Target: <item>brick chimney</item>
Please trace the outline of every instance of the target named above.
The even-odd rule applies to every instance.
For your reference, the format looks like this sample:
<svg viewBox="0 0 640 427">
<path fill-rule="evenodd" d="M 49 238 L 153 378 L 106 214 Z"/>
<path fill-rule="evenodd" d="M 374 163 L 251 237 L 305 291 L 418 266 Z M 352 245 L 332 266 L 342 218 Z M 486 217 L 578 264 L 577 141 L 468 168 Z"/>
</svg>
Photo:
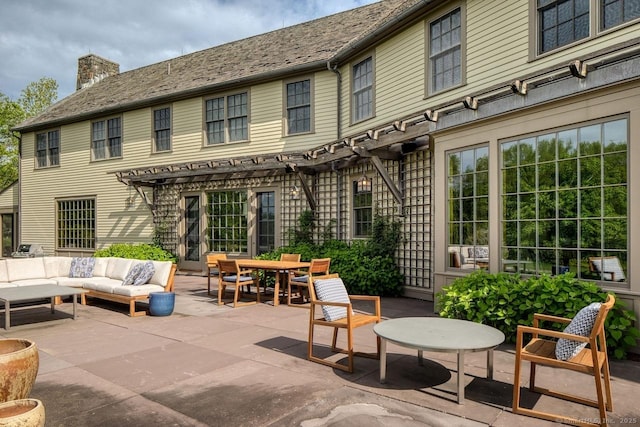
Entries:
<svg viewBox="0 0 640 427">
<path fill-rule="evenodd" d="M 89 54 L 78 59 L 78 69 L 76 90 L 90 86 L 109 76 L 119 74 L 119 64 L 93 54 Z"/>
</svg>

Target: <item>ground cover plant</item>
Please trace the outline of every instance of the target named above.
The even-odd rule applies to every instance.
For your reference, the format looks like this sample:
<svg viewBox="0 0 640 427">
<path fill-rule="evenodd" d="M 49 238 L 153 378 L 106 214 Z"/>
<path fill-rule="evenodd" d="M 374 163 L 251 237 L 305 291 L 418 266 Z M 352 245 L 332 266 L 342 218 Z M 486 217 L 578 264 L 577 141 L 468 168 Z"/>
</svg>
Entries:
<svg viewBox="0 0 640 427">
<path fill-rule="evenodd" d="M 120 243 L 118 244 L 114 244 L 106 248 L 95 251 L 94 256 L 97 257 L 116 257 L 143 260 L 166 261 L 178 262 L 176 256 L 160 247 L 160 246 L 149 244 L 138 244 Z"/>
</svg>

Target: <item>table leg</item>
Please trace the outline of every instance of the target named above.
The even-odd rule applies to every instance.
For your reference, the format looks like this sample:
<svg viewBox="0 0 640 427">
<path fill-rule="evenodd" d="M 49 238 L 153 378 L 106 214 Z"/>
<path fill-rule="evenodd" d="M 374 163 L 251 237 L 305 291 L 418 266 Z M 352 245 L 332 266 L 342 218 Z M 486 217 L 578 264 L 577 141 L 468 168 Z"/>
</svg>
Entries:
<svg viewBox="0 0 640 427">
<path fill-rule="evenodd" d="M 72 296 L 73 302 L 73 318 L 75 321 L 77 314 L 77 299 L 78 295 L 77 294 L 73 294 Z"/>
<path fill-rule="evenodd" d="M 5 300 L 5 330 L 7 330 L 7 332 L 10 328 L 10 302 Z"/>
<path fill-rule="evenodd" d="M 423 366 L 424 365 L 423 358 L 423 350 L 418 350 L 418 360 L 419 366 Z"/>
<path fill-rule="evenodd" d="M 457 360 L 458 365 L 457 386 L 458 392 L 457 390 L 458 397 L 457 395 L 458 404 L 464 404 L 464 352 L 459 350 L 458 351 L 458 362 Z"/>
<path fill-rule="evenodd" d="M 487 378 L 491 380 L 493 379 L 493 349 L 491 349 L 487 351 Z"/>
<path fill-rule="evenodd" d="M 274 294 L 273 305 L 274 307 L 279 305 L 279 299 L 280 279 L 280 271 L 276 269 L 275 275 Z"/>
<path fill-rule="evenodd" d="M 386 350 L 387 343 L 386 339 L 382 338 L 381 338 L 380 351 L 380 383 L 385 383 L 386 381 L 386 355 L 387 357 Z"/>
<path fill-rule="evenodd" d="M 55 312 L 55 297 L 51 297 L 51 313 L 54 314 Z"/>
</svg>

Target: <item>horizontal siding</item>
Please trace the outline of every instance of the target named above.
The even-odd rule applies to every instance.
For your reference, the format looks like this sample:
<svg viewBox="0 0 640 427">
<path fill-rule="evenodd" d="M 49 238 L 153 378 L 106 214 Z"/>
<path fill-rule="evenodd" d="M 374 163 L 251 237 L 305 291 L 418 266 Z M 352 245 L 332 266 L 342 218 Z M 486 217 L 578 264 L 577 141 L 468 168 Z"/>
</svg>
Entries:
<svg viewBox="0 0 640 427">
<path fill-rule="evenodd" d="M 19 198 L 19 187 L 17 183 L 14 183 L 0 192 L 0 210 L 7 212 L 7 210 L 11 211 L 18 206 Z"/>
</svg>

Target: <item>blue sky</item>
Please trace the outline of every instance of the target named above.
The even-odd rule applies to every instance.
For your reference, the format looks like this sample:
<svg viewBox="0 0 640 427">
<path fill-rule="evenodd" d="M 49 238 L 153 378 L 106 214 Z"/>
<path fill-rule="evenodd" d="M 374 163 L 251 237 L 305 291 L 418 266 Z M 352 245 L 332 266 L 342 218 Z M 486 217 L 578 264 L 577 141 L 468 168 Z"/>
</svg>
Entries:
<svg viewBox="0 0 640 427">
<path fill-rule="evenodd" d="M 27 85 L 44 77 L 54 78 L 59 84 L 59 100 L 76 90 L 77 58 L 92 53 L 119 63 L 122 72 L 207 48 L 372 3 L 377 0 L 152 0 L 104 0 L 100 2 L 88 2 L 84 0 L 3 0 L 0 16 L 0 92 L 15 100 Z"/>
</svg>

